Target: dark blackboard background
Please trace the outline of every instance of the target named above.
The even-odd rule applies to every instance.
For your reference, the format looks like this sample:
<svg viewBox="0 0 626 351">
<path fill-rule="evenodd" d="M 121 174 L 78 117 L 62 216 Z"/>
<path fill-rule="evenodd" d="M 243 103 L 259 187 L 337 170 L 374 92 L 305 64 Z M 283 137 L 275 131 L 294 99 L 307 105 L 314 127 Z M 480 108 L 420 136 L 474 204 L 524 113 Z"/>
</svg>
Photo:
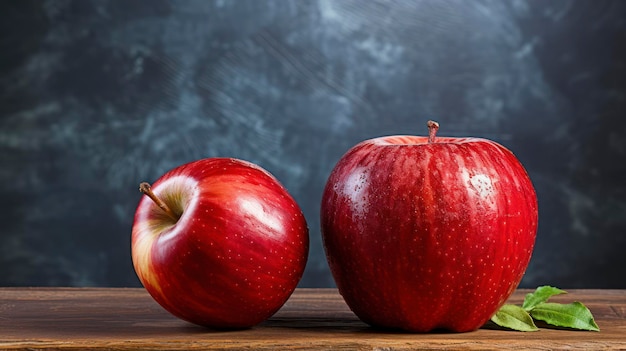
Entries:
<svg viewBox="0 0 626 351">
<path fill-rule="evenodd" d="M 279 178 L 301 205 L 309 223 L 312 248 L 302 286 L 333 286 L 321 245 L 318 216 L 320 196 L 326 178 L 338 158 L 357 141 L 386 134 L 425 134 L 425 120 L 432 118 L 441 122 L 440 135 L 487 137 L 500 142 L 517 154 L 535 183 L 540 205 L 540 223 L 535 253 L 522 285 L 528 287 L 547 283 L 563 287 L 625 288 L 626 202 L 626 1 L 362 1 L 88 1 L 0 1 L 0 260 L 0 285 L 139 286 L 130 261 L 130 230 L 141 180 L 153 181 L 170 168 L 195 159 L 214 156 L 237 157 L 258 163 Z"/>
</svg>

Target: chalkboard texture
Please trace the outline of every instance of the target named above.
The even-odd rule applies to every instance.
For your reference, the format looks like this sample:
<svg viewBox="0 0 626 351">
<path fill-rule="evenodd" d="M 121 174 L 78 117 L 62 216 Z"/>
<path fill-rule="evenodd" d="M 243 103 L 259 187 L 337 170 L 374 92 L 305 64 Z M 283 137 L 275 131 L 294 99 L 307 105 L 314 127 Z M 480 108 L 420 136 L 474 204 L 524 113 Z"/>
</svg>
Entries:
<svg viewBox="0 0 626 351">
<path fill-rule="evenodd" d="M 255 162 L 274 174 L 300 203 L 310 226 L 311 252 L 301 287 L 334 286 L 324 256 L 319 229 L 319 206 L 322 189 L 330 170 L 345 151 L 360 140 L 388 134 L 424 134 L 427 119 L 440 121 L 440 135 L 485 137 L 498 141 L 512 150 L 526 167 L 537 189 L 540 212 L 539 231 L 534 255 L 521 286 L 548 284 L 567 287 L 626 288 L 626 165 L 626 1 L 455 0 L 391 1 L 374 0 L 310 1 L 267 0 L 209 1 L 72 0 L 40 1 L 0 1 L 0 222 L 0 285 L 140 286 L 130 260 L 130 234 L 140 181 L 152 182 L 167 170 L 186 162 L 210 156 L 236 157 Z"/>
</svg>

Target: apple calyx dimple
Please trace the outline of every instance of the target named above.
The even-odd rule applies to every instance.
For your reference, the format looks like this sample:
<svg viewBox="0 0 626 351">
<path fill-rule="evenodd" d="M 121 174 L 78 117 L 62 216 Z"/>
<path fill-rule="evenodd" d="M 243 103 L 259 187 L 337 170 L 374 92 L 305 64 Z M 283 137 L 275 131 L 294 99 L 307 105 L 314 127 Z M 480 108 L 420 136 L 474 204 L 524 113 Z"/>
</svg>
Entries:
<svg viewBox="0 0 626 351">
<path fill-rule="evenodd" d="M 435 141 L 437 130 L 439 129 L 439 125 L 437 122 L 430 120 L 427 123 L 428 128 L 429 130 L 428 143 L 434 143 Z"/>
<path fill-rule="evenodd" d="M 146 195 L 157 204 L 157 206 L 163 210 L 168 216 L 176 222 L 179 220 L 180 216 L 175 214 L 170 208 L 167 204 L 157 197 L 151 189 L 151 185 L 146 182 L 141 182 L 139 187 L 139 191 Z"/>
</svg>

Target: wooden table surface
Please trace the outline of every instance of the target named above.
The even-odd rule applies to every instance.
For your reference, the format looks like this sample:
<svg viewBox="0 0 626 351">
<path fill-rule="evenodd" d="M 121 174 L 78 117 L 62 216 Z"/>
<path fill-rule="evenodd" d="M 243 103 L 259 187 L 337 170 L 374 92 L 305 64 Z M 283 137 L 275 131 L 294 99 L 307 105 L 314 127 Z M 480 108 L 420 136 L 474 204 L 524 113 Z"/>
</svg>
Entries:
<svg viewBox="0 0 626 351">
<path fill-rule="evenodd" d="M 445 333 L 414 334 L 376 330 L 359 321 L 347 307 L 335 289 L 297 289 L 285 306 L 271 319 L 251 329 L 236 331 L 215 331 L 196 326 L 173 317 L 156 304 L 143 288 L 0 288 L 0 349 L 75 349 L 128 350 L 132 349 L 151 350 L 239 349 L 390 350 L 417 349 L 421 350 L 536 349 L 546 350 L 563 349 L 595 350 L 602 349 L 626 349 L 626 290 L 572 290 L 566 295 L 552 297 L 551 301 L 565 303 L 577 300 L 586 304 L 595 316 L 600 332 L 543 329 L 538 332 L 527 333 L 494 329 L 486 327 L 467 333 Z M 519 290 L 509 301 L 515 303 L 521 303 L 526 290 Z"/>
</svg>

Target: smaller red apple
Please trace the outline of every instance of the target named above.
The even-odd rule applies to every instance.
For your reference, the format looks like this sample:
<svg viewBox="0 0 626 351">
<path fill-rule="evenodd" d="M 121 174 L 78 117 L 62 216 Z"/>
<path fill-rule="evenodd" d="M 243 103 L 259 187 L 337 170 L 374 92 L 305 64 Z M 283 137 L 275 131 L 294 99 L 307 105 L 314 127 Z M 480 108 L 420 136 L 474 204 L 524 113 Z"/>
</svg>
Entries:
<svg viewBox="0 0 626 351">
<path fill-rule="evenodd" d="M 143 182 L 139 189 L 147 195 L 141 199 L 136 211 L 132 234 L 132 257 L 135 270 L 144 287 L 159 304 L 175 316 L 193 323 L 214 328 L 242 328 L 254 326 L 273 315 L 286 301 L 294 290 L 303 273 L 307 259 L 309 242 L 307 224 L 299 206 L 277 179 L 260 167 L 245 161 L 229 158 L 208 158 L 185 164 L 168 172 L 155 182 L 153 187 Z"/>
</svg>

